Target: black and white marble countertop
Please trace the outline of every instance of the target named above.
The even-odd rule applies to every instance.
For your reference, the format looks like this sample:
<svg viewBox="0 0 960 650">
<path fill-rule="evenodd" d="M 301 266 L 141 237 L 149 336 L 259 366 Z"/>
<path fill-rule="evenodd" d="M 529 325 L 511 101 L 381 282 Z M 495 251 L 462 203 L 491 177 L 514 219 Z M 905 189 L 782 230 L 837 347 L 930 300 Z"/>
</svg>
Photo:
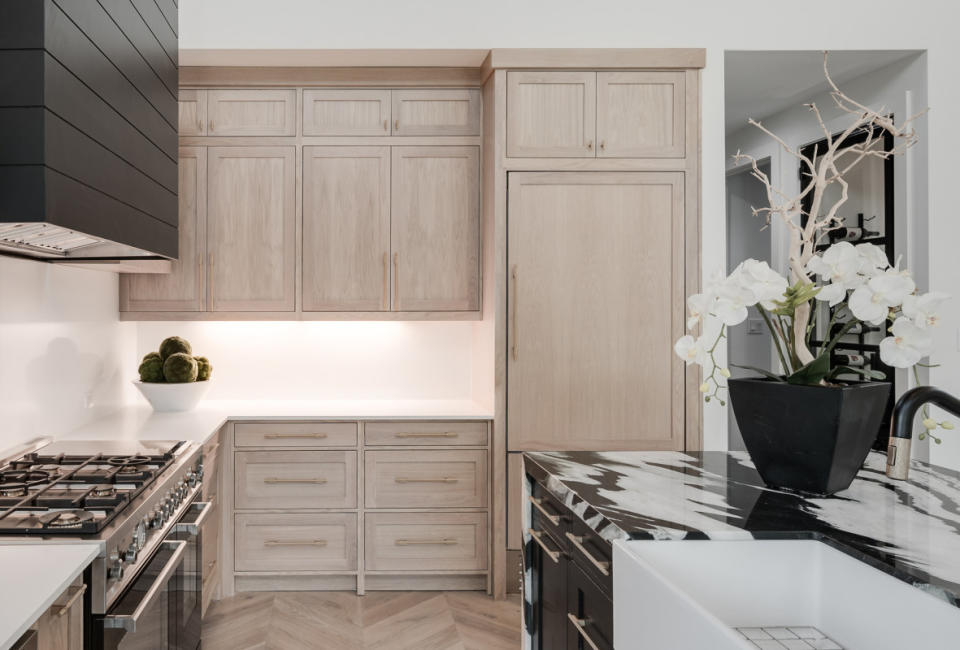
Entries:
<svg viewBox="0 0 960 650">
<path fill-rule="evenodd" d="M 885 476 L 885 455 L 872 452 L 851 487 L 828 498 L 807 497 L 766 487 L 745 452 L 525 452 L 525 469 L 605 539 L 737 539 L 816 538 L 960 607 L 960 472 L 913 461 L 909 481 L 894 481 Z"/>
</svg>

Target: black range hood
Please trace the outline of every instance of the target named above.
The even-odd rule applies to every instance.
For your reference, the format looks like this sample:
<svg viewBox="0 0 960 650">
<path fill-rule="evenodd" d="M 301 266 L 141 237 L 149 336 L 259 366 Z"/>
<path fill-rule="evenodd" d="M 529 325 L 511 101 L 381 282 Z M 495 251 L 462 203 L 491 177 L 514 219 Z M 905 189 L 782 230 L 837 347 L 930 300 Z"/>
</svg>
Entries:
<svg viewBox="0 0 960 650">
<path fill-rule="evenodd" d="M 67 260 L 177 258 L 177 213 L 178 25 L 176 0 L 0 0 L 0 251 L 40 258 Z"/>
</svg>

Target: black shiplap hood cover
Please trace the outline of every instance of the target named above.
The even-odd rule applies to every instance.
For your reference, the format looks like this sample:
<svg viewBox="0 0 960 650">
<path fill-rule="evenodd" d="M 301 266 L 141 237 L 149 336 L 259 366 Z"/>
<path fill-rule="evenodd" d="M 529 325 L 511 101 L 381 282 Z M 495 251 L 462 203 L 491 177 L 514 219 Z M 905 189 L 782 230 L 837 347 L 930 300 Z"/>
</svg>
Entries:
<svg viewBox="0 0 960 650">
<path fill-rule="evenodd" d="M 0 5 L 0 250 L 44 258 L 95 259 L 177 257 L 177 213 L 178 25 L 176 0 L 1 0 Z"/>
</svg>

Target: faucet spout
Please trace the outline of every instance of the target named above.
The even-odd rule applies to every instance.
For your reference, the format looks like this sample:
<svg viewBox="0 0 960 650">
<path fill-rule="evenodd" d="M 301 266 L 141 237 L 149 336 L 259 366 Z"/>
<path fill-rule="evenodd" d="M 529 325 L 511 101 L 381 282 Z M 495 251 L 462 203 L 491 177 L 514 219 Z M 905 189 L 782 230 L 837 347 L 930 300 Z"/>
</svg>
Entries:
<svg viewBox="0 0 960 650">
<path fill-rule="evenodd" d="M 886 473 L 888 477 L 899 480 L 908 479 L 913 422 L 917 412 L 924 404 L 931 403 L 947 411 L 955 416 L 960 417 L 960 399 L 934 387 L 921 385 L 904 393 L 897 402 L 893 411 L 887 457 Z"/>
</svg>

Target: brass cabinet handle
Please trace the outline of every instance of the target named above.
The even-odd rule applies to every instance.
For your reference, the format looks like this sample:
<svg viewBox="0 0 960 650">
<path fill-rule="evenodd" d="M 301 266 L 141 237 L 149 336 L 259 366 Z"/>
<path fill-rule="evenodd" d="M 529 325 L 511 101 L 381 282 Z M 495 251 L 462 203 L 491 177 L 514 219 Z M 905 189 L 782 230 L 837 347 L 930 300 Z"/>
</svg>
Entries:
<svg viewBox="0 0 960 650">
<path fill-rule="evenodd" d="M 598 560 L 591 554 L 586 549 L 583 545 L 583 536 L 576 536 L 569 532 L 566 532 L 565 535 L 578 550 L 605 576 L 610 576 L 609 569 L 610 563 Z"/>
<path fill-rule="evenodd" d="M 206 309 L 206 304 L 203 293 L 203 257 L 202 253 L 196 253 L 196 287 L 199 300 L 201 304 L 201 310 Z"/>
<path fill-rule="evenodd" d="M 207 281 L 208 301 L 210 309 L 215 309 L 214 284 L 214 252 L 208 252 L 207 257 Z"/>
<path fill-rule="evenodd" d="M 390 296 L 389 295 L 389 253 L 384 251 L 382 256 L 383 270 L 383 298 L 382 303 L 384 304 L 386 309 L 389 309 Z"/>
<path fill-rule="evenodd" d="M 268 477 L 263 479 L 264 484 L 325 484 L 329 481 L 325 478 L 318 477 L 316 478 L 288 478 Z"/>
<path fill-rule="evenodd" d="M 387 131 L 389 128 L 389 122 L 388 120 L 384 120 L 383 123 L 384 130 Z"/>
<path fill-rule="evenodd" d="M 400 438 L 457 438 L 459 433 L 451 431 L 447 431 L 445 432 L 399 432 L 395 434 L 395 437 Z"/>
<path fill-rule="evenodd" d="M 400 477 L 396 477 L 394 482 L 399 484 L 416 483 L 457 483 L 459 479 L 452 477 L 432 477 L 422 478 Z"/>
<path fill-rule="evenodd" d="M 199 119 L 198 119 L 196 124 L 198 131 L 198 133 L 202 134 L 203 130 L 203 121 Z"/>
<path fill-rule="evenodd" d="M 325 547 L 329 543 L 324 539 L 302 540 L 288 540 L 273 539 L 264 541 L 264 546 L 312 546 Z"/>
<path fill-rule="evenodd" d="M 267 433 L 263 435 L 265 439 L 323 439 L 328 437 L 328 434 L 324 433 L 291 433 L 287 434 L 277 433 Z"/>
<path fill-rule="evenodd" d="M 585 628 L 589 623 L 589 619 L 578 618 L 572 613 L 568 613 L 568 618 L 575 628 L 580 636 L 584 640 L 591 650 L 600 650 L 596 644 L 589 636 Z"/>
<path fill-rule="evenodd" d="M 394 286 L 393 306 L 396 310 L 399 306 L 399 273 L 398 269 L 399 263 L 399 252 L 394 252 L 393 256 Z"/>
<path fill-rule="evenodd" d="M 212 133 L 214 130 L 214 120 L 210 119 L 208 123 L 208 133 Z"/>
<path fill-rule="evenodd" d="M 517 321 L 518 313 L 518 268 L 516 264 L 512 268 L 511 276 L 513 287 L 512 314 L 512 340 L 511 345 L 513 360 L 517 362 L 519 353 L 518 332 L 518 325 Z"/>
<path fill-rule="evenodd" d="M 600 143 L 600 150 L 605 150 L 605 140 L 601 140 Z"/>
<path fill-rule="evenodd" d="M 82 584 L 77 587 L 75 592 L 71 595 L 65 604 L 57 611 L 56 615 L 58 618 L 66 615 L 77 601 L 78 599 L 82 597 L 86 590 L 87 586 L 86 584 Z"/>
<path fill-rule="evenodd" d="M 454 545 L 458 544 L 457 540 L 452 538 L 430 539 L 406 539 L 402 538 L 400 539 L 396 539 L 394 543 L 397 546 L 426 545 Z"/>
<path fill-rule="evenodd" d="M 561 551 L 551 551 L 546 545 L 542 538 L 543 534 L 541 531 L 537 531 L 530 527 L 527 532 L 535 542 L 554 563 L 559 563 L 559 559 L 562 553 Z"/>
<path fill-rule="evenodd" d="M 586 147 L 587 149 L 592 151 L 593 149 L 593 141 L 591 140 L 587 143 Z"/>
<path fill-rule="evenodd" d="M 542 499 L 534 498 L 531 494 L 528 498 L 532 505 L 552 524 L 556 526 L 560 524 L 561 515 L 554 515 L 549 513 L 542 504 Z"/>
<path fill-rule="evenodd" d="M 399 119 L 396 119 L 394 123 L 394 126 L 395 130 L 399 130 L 400 124 L 400 123 Z"/>
</svg>

